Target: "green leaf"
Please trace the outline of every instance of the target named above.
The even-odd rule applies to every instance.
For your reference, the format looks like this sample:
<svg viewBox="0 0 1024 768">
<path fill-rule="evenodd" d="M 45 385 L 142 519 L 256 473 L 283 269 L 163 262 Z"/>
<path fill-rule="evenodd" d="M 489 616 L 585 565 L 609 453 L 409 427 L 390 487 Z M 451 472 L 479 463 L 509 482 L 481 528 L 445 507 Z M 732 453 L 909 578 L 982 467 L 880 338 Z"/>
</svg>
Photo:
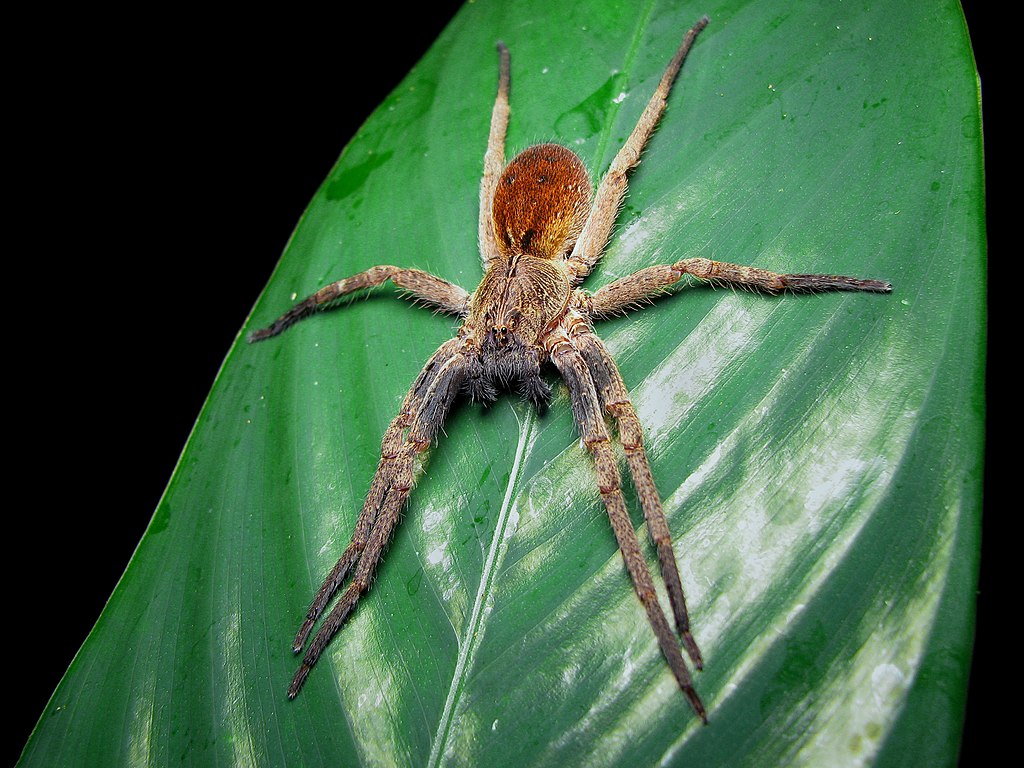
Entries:
<svg viewBox="0 0 1024 768">
<path fill-rule="evenodd" d="M 509 396 L 488 411 L 464 405 L 451 416 L 368 597 L 329 648 L 296 702 L 284 698 L 296 661 L 288 647 L 312 594 L 347 542 L 378 457 L 379 438 L 420 366 L 456 326 L 380 291 L 368 300 L 305 321 L 276 340 L 232 348 L 161 504 L 122 581 L 46 709 L 22 757 L 25 765 L 208 764 L 526 765 L 951 764 L 956 762 L 972 638 L 980 511 L 985 278 L 979 91 L 962 16 L 956 3 L 784 4 L 569 3 L 467 4 L 424 59 L 364 125 L 310 205 L 249 324 L 258 328 L 326 282 L 395 257 L 472 289 L 481 277 L 476 245 L 477 188 L 496 80 L 496 39 L 511 48 L 513 85 L 508 157 L 538 139 L 565 142 L 599 175 L 623 142 L 685 30 L 705 11 L 713 19 L 687 61 L 662 123 L 639 166 L 607 256 L 586 285 L 591 290 L 643 266 L 702 256 L 782 271 L 839 273 L 892 280 L 893 295 L 760 296 L 695 286 L 599 328 L 620 365 L 646 430 L 654 474 L 668 513 L 705 670 L 695 676 L 712 724 L 701 727 L 671 677 L 625 574 L 562 388 L 544 418 Z"/>
</svg>

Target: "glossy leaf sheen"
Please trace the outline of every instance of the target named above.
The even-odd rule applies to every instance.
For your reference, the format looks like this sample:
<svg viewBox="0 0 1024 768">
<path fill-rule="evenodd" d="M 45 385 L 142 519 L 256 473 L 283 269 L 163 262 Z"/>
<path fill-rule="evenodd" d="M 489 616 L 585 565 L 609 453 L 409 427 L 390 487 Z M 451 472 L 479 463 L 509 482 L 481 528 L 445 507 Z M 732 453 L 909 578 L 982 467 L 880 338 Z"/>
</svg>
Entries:
<svg viewBox="0 0 1024 768">
<path fill-rule="evenodd" d="M 232 349 L 149 530 L 104 613 L 52 699 L 23 756 L 34 765 L 201 764 L 619 765 L 952 764 L 956 758 L 971 643 L 980 507 L 985 262 L 978 89 L 961 12 L 954 3 L 732 3 L 567 4 L 468 4 L 420 64 L 367 122 L 314 198 L 252 318 L 257 328 L 324 283 L 382 262 L 421 267 L 472 289 L 481 277 L 476 245 L 477 188 L 496 79 L 495 39 L 511 48 L 513 84 L 509 155 L 537 140 L 560 140 L 601 173 L 627 135 L 683 33 L 705 11 L 713 22 L 697 42 L 632 186 L 606 259 L 586 284 L 591 290 L 643 266 L 695 255 L 795 272 L 828 272 L 891 279 L 894 294 L 768 297 L 692 286 L 631 316 L 599 325 L 633 392 L 671 526 L 706 670 L 695 677 L 712 723 L 702 728 L 677 689 L 629 584 L 597 493 L 593 469 L 574 432 L 564 386 L 544 418 L 509 396 L 490 410 L 460 406 L 447 424 L 370 593 L 291 704 L 284 691 L 297 662 L 288 647 L 311 595 L 346 543 L 377 461 L 380 436 L 423 362 L 455 325 L 380 291 L 371 299 L 306 321 L 276 340 Z"/>
</svg>

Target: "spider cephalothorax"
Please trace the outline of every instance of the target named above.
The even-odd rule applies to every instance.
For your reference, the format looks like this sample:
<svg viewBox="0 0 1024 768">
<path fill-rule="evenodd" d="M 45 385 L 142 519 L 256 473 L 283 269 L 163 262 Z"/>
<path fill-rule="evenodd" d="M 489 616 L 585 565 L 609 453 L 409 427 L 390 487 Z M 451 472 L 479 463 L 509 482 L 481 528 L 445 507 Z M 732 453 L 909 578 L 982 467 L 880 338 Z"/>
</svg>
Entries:
<svg viewBox="0 0 1024 768">
<path fill-rule="evenodd" d="M 493 402 L 501 389 L 512 388 L 542 409 L 552 393 L 541 371 L 550 362 L 565 382 L 582 441 L 594 459 L 599 490 L 629 574 L 668 664 L 697 715 L 706 722 L 706 710 L 694 688 L 679 643 L 699 670 L 702 656 L 692 635 L 669 529 L 642 442 L 642 431 L 617 365 L 593 329 L 593 320 L 625 312 L 679 282 L 684 275 L 768 292 L 838 290 L 889 292 L 887 282 L 829 275 L 786 275 L 698 258 L 645 268 L 589 294 L 578 287 L 598 261 L 610 237 L 629 174 L 664 111 L 671 86 L 693 42 L 709 21 L 705 17 L 687 33 L 640 118 L 591 199 L 591 183 L 583 163 L 572 151 L 554 144 L 533 145 L 503 167 L 505 135 L 508 121 L 509 53 L 500 43 L 500 73 L 480 191 L 479 236 L 485 275 L 474 293 L 419 270 L 380 265 L 322 288 L 264 329 L 251 334 L 254 341 L 271 337 L 336 299 L 390 280 L 415 298 L 465 320 L 456 337 L 443 344 L 424 366 L 382 439 L 381 458 L 348 547 L 319 590 L 293 643 L 294 652 L 301 652 L 315 623 L 351 573 L 351 581 L 315 636 L 289 688 L 289 697 L 297 695 L 316 661 L 367 589 L 413 484 L 416 457 L 429 448 L 454 401 L 461 395 L 485 403 Z M 656 595 L 653 580 L 628 513 L 606 419 L 614 422 L 658 559 L 677 631 L 672 630 Z"/>
<path fill-rule="evenodd" d="M 590 207 L 590 181 L 582 161 L 571 151 L 557 144 L 534 145 L 512 159 L 498 181 L 490 209 L 497 253 L 490 261 L 486 274 L 470 300 L 469 316 L 460 334 L 478 347 L 483 377 L 489 382 L 482 400 L 490 400 L 494 386 L 518 385 L 524 396 L 543 409 L 550 397 L 550 389 L 539 373 L 548 356 L 544 346 L 545 338 L 567 311 L 573 285 L 565 263 L 585 224 Z"/>
</svg>

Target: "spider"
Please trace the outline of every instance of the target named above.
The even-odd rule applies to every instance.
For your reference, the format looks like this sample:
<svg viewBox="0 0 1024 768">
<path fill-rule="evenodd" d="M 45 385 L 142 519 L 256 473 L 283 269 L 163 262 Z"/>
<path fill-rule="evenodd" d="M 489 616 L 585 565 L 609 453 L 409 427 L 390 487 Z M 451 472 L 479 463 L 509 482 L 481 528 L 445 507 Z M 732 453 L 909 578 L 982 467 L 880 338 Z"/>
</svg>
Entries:
<svg viewBox="0 0 1024 768">
<path fill-rule="evenodd" d="M 680 649 L 680 641 L 696 670 L 703 668 L 702 656 L 691 630 L 670 532 L 643 445 L 641 426 L 615 362 L 593 328 L 593 321 L 626 312 L 679 282 L 684 276 L 771 293 L 833 291 L 891 292 L 888 282 L 830 275 L 778 274 L 761 269 L 696 258 L 646 268 L 589 293 L 578 288 L 600 258 L 608 242 L 627 187 L 627 178 L 664 112 L 671 87 L 693 43 L 709 21 L 706 16 L 687 32 L 635 126 L 593 195 L 587 170 L 577 154 L 557 144 L 533 145 L 504 165 L 504 147 L 509 115 L 510 54 L 505 44 L 499 43 L 499 78 L 480 188 L 479 241 L 485 275 L 473 294 L 424 271 L 381 265 L 323 287 L 266 327 L 251 334 L 250 341 L 266 340 L 344 296 L 391 281 L 410 297 L 464 320 L 455 337 L 441 345 L 421 371 L 383 437 L 379 463 L 348 546 L 319 589 L 293 642 L 293 652 L 301 653 L 315 624 L 351 574 L 351 580 L 315 635 L 287 691 L 290 699 L 298 694 L 319 657 L 370 586 L 376 568 L 413 486 L 416 458 L 430 447 L 455 400 L 464 395 L 485 405 L 495 402 L 499 391 L 514 388 L 542 412 L 553 394 L 541 371 L 550 362 L 567 385 L 574 418 L 584 445 L 595 461 L 598 488 L 629 575 L 671 671 L 697 716 L 706 724 L 707 714 Z M 620 474 L 606 420 L 613 420 L 657 555 L 675 623 L 675 634 L 662 607 L 625 504 Z"/>
</svg>

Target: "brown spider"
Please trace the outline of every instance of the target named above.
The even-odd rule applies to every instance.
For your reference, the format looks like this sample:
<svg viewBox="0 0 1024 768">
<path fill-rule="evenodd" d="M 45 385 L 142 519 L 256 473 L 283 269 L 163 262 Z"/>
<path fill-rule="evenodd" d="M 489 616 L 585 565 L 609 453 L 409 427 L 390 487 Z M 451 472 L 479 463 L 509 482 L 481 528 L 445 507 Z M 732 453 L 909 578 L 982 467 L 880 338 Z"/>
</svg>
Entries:
<svg viewBox="0 0 1024 768">
<path fill-rule="evenodd" d="M 592 321 L 626 312 L 680 281 L 684 275 L 768 292 L 836 290 L 890 292 L 888 282 L 827 275 L 780 275 L 760 269 L 696 258 L 645 268 L 589 294 L 577 288 L 602 256 L 627 187 L 627 179 L 664 111 L 671 87 L 695 39 L 709 21 L 705 16 L 686 34 L 633 131 L 604 176 L 591 203 L 591 183 L 582 160 L 570 150 L 556 144 L 533 145 L 504 166 L 504 146 L 509 114 L 509 50 L 499 42 L 500 72 L 480 190 L 479 238 L 485 275 L 474 293 L 420 270 L 381 265 L 326 286 L 296 305 L 267 328 L 253 333 L 249 341 L 268 339 L 341 297 L 391 281 L 414 298 L 465 320 L 457 334 L 434 353 L 415 381 L 383 437 L 380 460 L 350 543 L 318 592 L 295 639 L 292 650 L 301 652 L 315 623 L 354 568 L 352 580 L 316 634 L 288 690 L 289 699 L 297 695 L 320 655 L 365 593 L 413 485 L 415 458 L 429 448 L 455 399 L 462 394 L 487 405 L 493 402 L 501 389 L 517 386 L 522 396 L 543 411 L 552 394 L 540 371 L 551 361 L 567 385 L 576 425 L 596 464 L 598 486 L 627 569 L 668 664 L 696 714 L 706 723 L 706 712 L 659 600 L 622 495 L 620 474 L 605 419 L 613 418 L 659 561 L 679 636 L 696 669 L 702 669 L 702 657 L 691 631 L 669 529 L 642 442 L 642 431 L 618 367 L 592 328 Z"/>
</svg>

